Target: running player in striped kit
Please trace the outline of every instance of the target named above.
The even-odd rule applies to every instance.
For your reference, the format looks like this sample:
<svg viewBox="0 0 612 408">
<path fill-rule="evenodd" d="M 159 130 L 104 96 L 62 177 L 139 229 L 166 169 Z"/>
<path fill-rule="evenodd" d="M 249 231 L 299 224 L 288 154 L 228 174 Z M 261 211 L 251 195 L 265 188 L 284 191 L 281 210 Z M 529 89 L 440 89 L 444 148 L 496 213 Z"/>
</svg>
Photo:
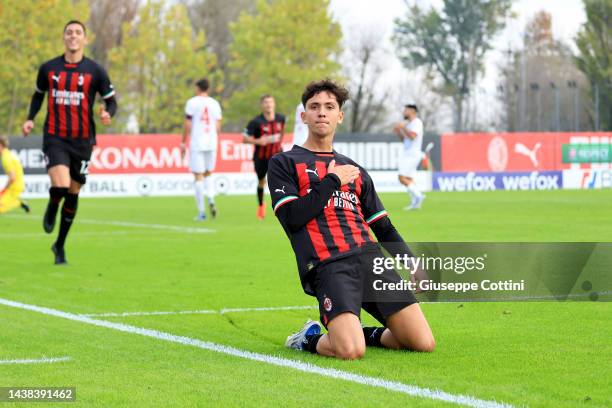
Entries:
<svg viewBox="0 0 612 408">
<path fill-rule="evenodd" d="M 32 97 L 27 120 L 21 127 L 25 136 L 29 135 L 34 127 L 34 119 L 41 107 L 44 100 L 44 94 L 48 93 L 47 114 L 43 129 L 43 151 L 51 184 L 49 192 L 50 197 L 43 220 L 43 228 L 48 234 L 53 231 L 59 206 L 63 199 L 59 232 L 56 240 L 51 248 L 55 257 L 55 264 L 67 264 L 64 245 L 77 211 L 78 197 L 81 187 L 85 183 L 96 134 L 94 118 L 94 105 L 96 94 L 100 95 L 104 101 L 105 106 L 100 108 L 99 117 L 103 125 L 109 125 L 116 110 L 115 91 L 104 68 L 92 60 L 84 56 L 84 48 L 87 43 L 86 28 L 80 21 L 71 20 L 64 27 L 63 35 L 65 54 L 43 63 L 38 72 L 35 91 Z"/>
<path fill-rule="evenodd" d="M 258 180 L 257 195 L 258 203 L 257 218 L 261 220 L 265 218 L 265 208 L 263 195 L 269 161 L 271 157 L 277 153 L 282 151 L 282 143 L 284 132 L 285 122 L 285 118 L 282 114 L 275 113 L 275 101 L 272 95 L 267 94 L 260 97 L 260 102 L 262 113 L 251 120 L 248 124 L 243 133 L 245 143 L 253 144 L 255 146 L 253 159 L 254 165 Z"/>
</svg>

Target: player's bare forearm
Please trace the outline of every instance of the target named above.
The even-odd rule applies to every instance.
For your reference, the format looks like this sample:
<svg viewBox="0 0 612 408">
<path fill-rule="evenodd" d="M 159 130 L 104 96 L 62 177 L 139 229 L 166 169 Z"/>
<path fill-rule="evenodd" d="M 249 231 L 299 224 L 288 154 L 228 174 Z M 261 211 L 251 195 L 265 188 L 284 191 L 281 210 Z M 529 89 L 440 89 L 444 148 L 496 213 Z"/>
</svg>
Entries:
<svg viewBox="0 0 612 408">
<path fill-rule="evenodd" d="M 220 133 L 221 131 L 222 121 L 220 120 L 219 119 L 216 123 L 216 129 L 217 133 Z"/>
<path fill-rule="evenodd" d="M 186 144 L 188 137 L 188 136 L 191 132 L 191 120 L 189 119 L 185 119 L 183 129 L 181 144 Z"/>
</svg>

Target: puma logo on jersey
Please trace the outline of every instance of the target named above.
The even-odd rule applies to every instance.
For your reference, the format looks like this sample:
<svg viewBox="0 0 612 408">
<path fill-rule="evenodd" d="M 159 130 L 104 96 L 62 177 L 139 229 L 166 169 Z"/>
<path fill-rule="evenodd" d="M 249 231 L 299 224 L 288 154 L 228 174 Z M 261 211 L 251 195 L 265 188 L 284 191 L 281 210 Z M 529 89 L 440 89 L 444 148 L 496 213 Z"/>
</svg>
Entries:
<svg viewBox="0 0 612 408">
<path fill-rule="evenodd" d="M 59 83 L 59 76 L 53 75 L 52 74 L 52 78 L 54 81 Z"/>
<path fill-rule="evenodd" d="M 285 188 L 285 186 L 283 186 L 282 189 L 275 189 L 275 192 L 280 192 L 284 194 L 286 194 L 284 190 Z"/>
<path fill-rule="evenodd" d="M 312 173 L 316 175 L 318 178 L 319 176 L 317 170 L 318 169 L 313 170 L 309 169 L 305 169 L 305 172 L 308 173 Z"/>
</svg>

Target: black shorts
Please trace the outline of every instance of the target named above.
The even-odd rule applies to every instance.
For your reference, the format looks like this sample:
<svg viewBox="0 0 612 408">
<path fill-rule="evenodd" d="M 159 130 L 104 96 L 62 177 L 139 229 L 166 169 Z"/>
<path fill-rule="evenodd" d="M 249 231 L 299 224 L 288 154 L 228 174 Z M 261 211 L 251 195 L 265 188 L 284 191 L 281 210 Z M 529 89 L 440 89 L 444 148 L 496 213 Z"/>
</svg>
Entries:
<svg viewBox="0 0 612 408">
<path fill-rule="evenodd" d="M 265 178 L 268 170 L 269 160 L 270 159 L 262 159 L 254 158 L 254 165 L 257 176 L 259 180 L 261 180 Z"/>
<path fill-rule="evenodd" d="M 318 301 L 321 321 L 325 327 L 335 317 L 341 313 L 350 312 L 360 317 L 361 308 L 367 312 L 386 327 L 386 319 L 391 315 L 408 306 L 418 302 L 411 291 L 407 289 L 400 291 L 378 291 L 373 289 L 377 280 L 396 283 L 403 279 L 394 271 L 388 271 L 381 275 L 373 274 L 373 258 L 385 256 L 377 246 L 370 246 L 359 253 L 334 261 L 320 265 L 315 272 L 314 281 L 315 295 Z"/>
<path fill-rule="evenodd" d="M 77 147 L 64 142 L 57 142 L 53 143 L 46 143 L 43 147 L 43 151 L 47 170 L 52 167 L 58 165 L 65 165 L 69 167 L 70 175 L 71 179 L 82 185 L 85 184 L 92 152 L 92 147 L 89 146 Z"/>
</svg>

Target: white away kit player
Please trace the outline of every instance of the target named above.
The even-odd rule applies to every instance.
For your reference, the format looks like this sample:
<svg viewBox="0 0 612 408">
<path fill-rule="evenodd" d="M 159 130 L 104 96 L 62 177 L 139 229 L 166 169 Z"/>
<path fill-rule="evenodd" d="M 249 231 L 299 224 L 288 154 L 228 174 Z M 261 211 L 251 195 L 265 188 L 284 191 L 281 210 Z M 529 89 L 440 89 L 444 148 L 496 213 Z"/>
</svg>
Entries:
<svg viewBox="0 0 612 408">
<path fill-rule="evenodd" d="M 196 82 L 196 95 L 187 101 L 185 109 L 185 119 L 181 147 L 183 157 L 186 151 L 186 141 L 189 135 L 190 167 L 195 179 L 194 188 L 198 214 L 194 219 L 200 221 L 206 219 L 204 195 L 208 198 L 209 206 L 212 218 L 216 217 L 217 212 L 214 202 L 214 188 L 210 180 L 210 175 L 215 170 L 218 136 L 221 127 L 222 111 L 219 103 L 208 95 L 209 83 L 208 79 L 202 79 Z"/>
<path fill-rule="evenodd" d="M 293 144 L 299 146 L 304 144 L 308 136 L 308 127 L 303 121 L 301 115 L 305 110 L 303 104 L 299 103 L 296 109 L 294 130 L 293 135 Z"/>
<path fill-rule="evenodd" d="M 420 118 L 417 117 L 418 113 L 418 108 L 414 103 L 405 105 L 403 114 L 406 121 L 397 123 L 392 129 L 403 143 L 403 148 L 399 160 L 399 166 L 398 170 L 399 176 L 399 180 L 407 189 L 411 197 L 411 204 L 404 209 L 411 210 L 420 208 L 425 196 L 416 183 L 417 168 L 424 157 L 422 150 L 423 134 L 423 124 Z"/>
</svg>

